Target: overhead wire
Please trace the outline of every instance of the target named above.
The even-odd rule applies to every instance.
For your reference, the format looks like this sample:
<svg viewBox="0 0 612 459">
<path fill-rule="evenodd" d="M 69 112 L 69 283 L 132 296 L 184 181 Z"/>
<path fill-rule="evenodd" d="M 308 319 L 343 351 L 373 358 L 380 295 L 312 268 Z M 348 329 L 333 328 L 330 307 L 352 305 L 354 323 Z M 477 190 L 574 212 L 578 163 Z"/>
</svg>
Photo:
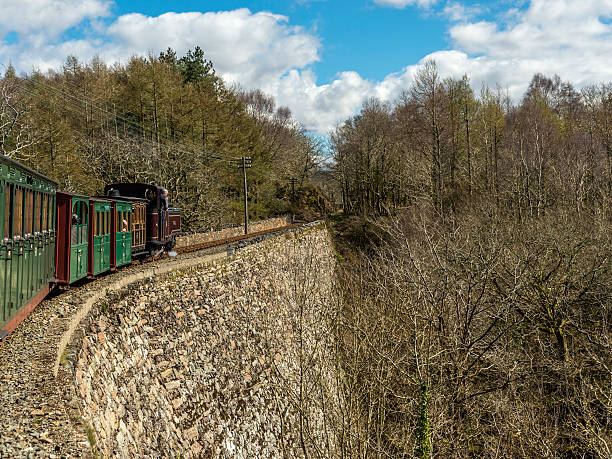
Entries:
<svg viewBox="0 0 612 459">
<path fill-rule="evenodd" d="M 125 118 L 115 113 L 111 113 L 107 110 L 100 107 L 97 107 L 101 110 L 104 110 L 108 113 L 112 115 L 116 118 L 120 120 L 131 124 L 144 131 L 148 131 L 151 135 L 152 138 L 155 135 L 159 135 L 159 130 L 157 133 L 151 129 L 137 123 L 131 120 Z M 175 145 L 177 147 L 182 147 L 189 150 L 189 147 L 183 144 L 179 143 L 174 140 L 170 139 L 167 135 L 161 134 L 161 138 L 162 137 L 168 142 Z M 208 154 L 206 159 L 213 159 L 223 161 L 240 160 L 240 158 L 235 158 L 229 157 L 225 158 L 209 154 Z M 71 87 L 76 91 L 81 91 L 82 89 L 75 84 L 70 82 L 66 79 L 62 80 L 62 82 L 67 85 Z M 188 152 L 193 153 L 192 150 Z"/>
<path fill-rule="evenodd" d="M 87 113 L 77 104 L 71 100 L 65 99 L 65 101 L 73 106 L 73 108 L 77 110 L 81 115 L 85 114 L 87 117 Z M 84 141 L 90 140 L 89 135 L 80 132 L 80 130 L 73 127 L 72 133 L 73 132 Z M 138 142 L 143 143 L 150 145 L 155 148 L 159 148 L 159 145 L 145 138 L 140 138 L 142 139 L 138 139 Z M 39 95 L 32 90 L 25 87 L 23 88 L 26 92 L 35 97 Z M 108 132 L 104 133 L 110 137 L 115 137 L 108 134 Z"/>
<path fill-rule="evenodd" d="M 69 102 L 88 117 L 87 108 L 89 107 L 107 115 L 135 128 L 139 131 L 151 133 L 151 137 L 158 136 L 165 141 L 164 144 L 169 144 L 176 150 L 182 153 L 191 154 L 195 154 L 195 151 L 189 150 L 186 146 L 168 138 L 165 134 L 160 135 L 154 131 L 140 124 L 134 122 L 95 104 L 93 101 L 84 99 L 61 89 L 26 76 L 23 80 L 32 83 L 36 86 L 44 88 L 65 100 Z M 241 158 L 233 157 L 223 157 L 207 154 L 205 159 L 210 159 L 227 162 L 241 161 Z M 145 138 L 139 140 L 150 143 L 158 148 L 159 144 Z M 80 106 L 79 103 L 85 105 L 85 107 Z"/>
<path fill-rule="evenodd" d="M 105 113 L 111 117 L 118 119 L 144 133 L 148 132 L 155 135 L 155 132 L 143 126 L 109 111 L 103 108 L 98 106 L 89 100 L 85 100 L 75 95 L 71 94 L 47 84 L 37 81 L 36 81 L 28 77 L 26 79 L 30 82 L 42 87 L 67 101 L 71 102 L 74 106 L 78 108 L 88 116 L 87 110 L 88 106 L 96 110 L 101 113 Z M 165 140 L 173 145 L 176 150 L 183 153 L 189 153 L 193 154 L 194 152 L 183 149 L 176 143 L 166 138 Z M 155 143 L 143 137 L 141 141 Z M 79 103 L 84 104 L 84 108 L 77 104 Z"/>
<path fill-rule="evenodd" d="M 118 137 L 116 122 L 118 120 L 122 121 L 125 125 L 130 125 L 134 128 L 143 133 L 149 132 L 152 138 L 156 136 L 166 142 L 162 143 L 147 139 L 144 135 L 136 140 L 141 143 L 145 143 L 157 149 L 162 145 L 172 148 L 179 152 L 189 154 L 196 154 L 194 151 L 190 150 L 186 146 L 168 138 L 165 134 L 160 135 L 153 130 L 108 110 L 96 104 L 91 97 L 84 95 L 80 97 L 53 85 L 48 84 L 28 76 L 19 79 L 21 83 L 29 82 L 36 86 L 52 93 L 71 105 L 77 111 L 87 119 L 89 115 L 88 109 L 91 107 L 93 116 L 93 109 L 110 117 L 115 119 L 115 136 L 105 132 L 109 137 Z M 239 157 L 222 157 L 215 155 L 207 154 L 205 159 L 224 162 L 236 167 L 238 167 L 242 164 L 243 158 Z M 63 78 L 62 83 L 73 88 L 77 92 L 82 89 L 67 80 Z M 35 97 L 39 95 L 32 89 L 28 89 L 25 84 L 20 85 L 31 95 Z M 78 135 L 82 140 L 87 141 L 89 137 L 79 132 Z M 253 160 L 248 157 L 249 163 Z M 104 128 L 100 126 L 103 132 Z"/>
<path fill-rule="evenodd" d="M 122 121 L 127 124 L 130 124 L 134 127 L 145 132 L 149 132 L 152 136 L 156 133 L 154 131 L 142 125 L 119 115 L 115 112 L 111 112 L 95 103 L 90 97 L 84 94 L 82 98 L 74 94 L 67 92 L 62 89 L 40 81 L 33 80 L 32 77 L 26 77 L 27 80 L 37 85 L 46 87 L 49 90 L 65 98 L 72 98 L 79 102 L 86 104 L 86 108 L 89 104 L 93 108 L 114 118 Z M 64 79 L 62 83 L 72 86 L 75 90 L 79 91 L 82 89 Z M 177 142 L 169 140 L 166 136 L 166 140 L 173 143 L 177 146 L 180 146 Z M 83 100 L 88 98 L 90 100 Z"/>
<path fill-rule="evenodd" d="M 211 158 L 226 162 L 237 168 L 241 168 L 243 159 L 241 158 L 224 158 L 212 156 L 207 156 L 207 159 Z M 60 92 L 60 96 L 77 111 L 82 115 L 88 116 L 86 109 L 70 98 L 63 97 L 63 92 Z M 73 132 L 81 139 L 86 142 L 90 140 L 90 136 L 81 132 L 77 129 L 73 129 Z M 141 143 L 146 143 L 156 148 L 160 145 L 146 138 L 141 138 L 136 140 Z M 269 178 L 275 181 L 289 183 L 293 180 L 286 178 L 281 178 L 273 175 L 269 175 Z M 29 94 L 35 97 L 40 95 L 32 89 L 25 86 L 22 88 Z M 47 85 L 43 85 L 49 90 L 57 95 L 57 91 Z M 251 166 L 252 159 L 248 158 L 248 165 Z M 115 137 L 107 132 L 104 132 L 111 137 Z M 72 98 L 75 99 L 80 100 L 77 98 Z M 139 127 L 141 126 L 137 125 L 135 126 Z"/>
</svg>

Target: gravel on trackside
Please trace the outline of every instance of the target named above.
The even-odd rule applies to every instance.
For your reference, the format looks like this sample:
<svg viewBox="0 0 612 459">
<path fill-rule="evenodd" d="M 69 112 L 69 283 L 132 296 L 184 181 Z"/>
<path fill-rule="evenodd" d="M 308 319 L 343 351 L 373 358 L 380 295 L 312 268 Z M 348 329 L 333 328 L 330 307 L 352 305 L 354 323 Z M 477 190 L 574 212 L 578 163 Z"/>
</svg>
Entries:
<svg viewBox="0 0 612 459">
<path fill-rule="evenodd" d="M 91 457 L 91 450 L 87 429 L 80 418 L 78 401 L 72 384 L 61 379 L 66 376 L 61 373 L 57 379 L 53 373 L 59 342 L 70 324 L 72 317 L 82 308 L 83 300 L 94 292 L 104 291 L 108 286 L 115 283 L 119 277 L 133 275 L 154 265 L 163 265 L 167 259 L 123 268 L 116 272 L 82 284 L 62 292 L 54 292 L 33 311 L 0 345 L 0 458 L 77 457 Z M 227 246 L 178 256 L 182 261 L 227 251 Z"/>
</svg>

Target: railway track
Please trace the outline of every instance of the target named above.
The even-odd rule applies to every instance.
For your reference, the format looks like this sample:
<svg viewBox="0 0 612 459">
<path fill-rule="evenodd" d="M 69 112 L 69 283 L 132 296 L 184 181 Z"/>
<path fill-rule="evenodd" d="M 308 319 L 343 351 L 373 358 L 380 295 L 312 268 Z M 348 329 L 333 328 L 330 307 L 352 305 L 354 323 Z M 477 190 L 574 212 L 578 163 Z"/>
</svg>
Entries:
<svg viewBox="0 0 612 459">
<path fill-rule="evenodd" d="M 224 239 L 197 244 L 192 245 L 175 249 L 176 252 L 180 254 L 193 252 L 205 249 L 229 244 L 265 235 L 283 231 L 303 226 L 310 222 L 302 222 L 300 223 L 296 223 L 268 230 L 256 232 Z"/>
<path fill-rule="evenodd" d="M 250 233 L 246 235 L 233 236 L 233 237 L 200 243 L 174 249 L 177 254 L 186 254 L 212 248 L 219 247 L 267 235 L 285 231 L 307 225 L 313 222 L 304 221 L 267 230 Z M 136 259 L 132 261 L 132 265 L 146 264 L 161 260 L 170 257 L 165 252 L 156 256 L 143 259 Z"/>
</svg>

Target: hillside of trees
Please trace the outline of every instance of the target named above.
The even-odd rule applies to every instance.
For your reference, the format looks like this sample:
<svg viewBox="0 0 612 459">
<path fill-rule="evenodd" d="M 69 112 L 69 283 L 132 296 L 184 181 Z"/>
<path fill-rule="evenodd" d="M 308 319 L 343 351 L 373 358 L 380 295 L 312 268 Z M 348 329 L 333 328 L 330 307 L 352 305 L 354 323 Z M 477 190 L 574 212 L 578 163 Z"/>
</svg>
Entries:
<svg viewBox="0 0 612 459">
<path fill-rule="evenodd" d="M 612 457 L 612 84 L 591 85 L 580 90 L 558 78 L 535 75 L 521 100 L 512 100 L 502 88 L 472 88 L 468 77 L 441 79 L 434 62 L 424 63 L 412 83 L 393 104 L 370 98 L 359 113 L 339 125 L 329 136 L 334 160 L 329 168 L 317 167 L 324 146 L 298 126 L 287 107 L 276 107 L 275 101 L 261 92 L 227 87 L 198 47 L 181 58 L 171 51 L 110 66 L 96 59 L 86 65 L 71 57 L 55 72 L 17 76 L 11 67 L 0 80 L 0 152 L 28 165 L 57 180 L 62 190 L 98 194 L 108 182 L 134 181 L 161 184 L 169 189 L 172 202 L 183 209 L 187 229 L 199 229 L 241 222 L 242 178 L 236 159 L 246 156 L 254 160 L 248 175 L 251 219 L 298 211 L 311 216 L 333 205 L 322 193 L 341 196 L 344 213 L 331 219 L 338 255 L 337 300 L 328 323 L 335 336 L 335 354 L 328 356 L 337 364 L 340 407 L 329 407 L 338 444 L 333 447 L 344 457 Z"/>
<path fill-rule="evenodd" d="M 105 184 L 124 181 L 160 184 L 168 188 L 172 203 L 184 210 L 184 221 L 188 229 L 205 228 L 241 222 L 242 176 L 235 158 L 252 157 L 253 167 L 248 171 L 250 218 L 262 218 L 297 210 L 291 206 L 291 179 L 295 179 L 298 189 L 307 188 L 316 190 L 308 180 L 320 154 L 319 142 L 303 130 L 286 107 L 276 107 L 274 99 L 257 90 L 248 91 L 227 87 L 199 47 L 180 58 L 170 49 L 156 57 L 133 57 L 125 64 L 108 65 L 97 58 L 87 65 L 70 56 L 61 70 L 20 76 L 10 66 L 0 81 L 0 152 L 32 167 L 56 180 L 62 190 L 87 194 L 101 193 Z"/>
<path fill-rule="evenodd" d="M 559 78 L 535 75 L 521 100 L 514 102 L 500 89 L 473 90 L 468 79 L 441 79 L 433 61 L 421 66 L 411 86 L 394 105 L 369 99 L 358 114 L 341 124 L 331 136 L 335 154 L 334 176 L 341 188 L 346 216 L 334 222 L 338 245 L 344 258 L 339 274 L 338 359 L 342 366 L 346 411 L 342 414 L 343 448 L 347 457 L 612 457 L 612 84 L 592 85 L 579 91 Z"/>
</svg>

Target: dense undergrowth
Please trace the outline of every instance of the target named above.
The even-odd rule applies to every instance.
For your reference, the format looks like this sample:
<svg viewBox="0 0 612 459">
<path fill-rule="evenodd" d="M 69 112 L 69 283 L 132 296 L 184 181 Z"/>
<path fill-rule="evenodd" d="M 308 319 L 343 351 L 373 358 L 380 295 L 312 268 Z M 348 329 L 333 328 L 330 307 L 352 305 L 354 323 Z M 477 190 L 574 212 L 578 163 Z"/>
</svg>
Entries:
<svg viewBox="0 0 612 459">
<path fill-rule="evenodd" d="M 612 111 L 612 84 L 591 85 L 578 90 L 558 77 L 535 75 L 522 99 L 514 102 L 500 89 L 473 91 L 468 77 L 442 79 L 431 60 L 419 68 L 410 87 L 393 103 L 372 99 L 331 134 L 335 157 L 334 172 L 342 189 L 345 216 L 331 221 L 339 256 L 336 334 L 339 365 L 343 380 L 345 407 L 341 417 L 342 445 L 347 457 L 612 457 Z"/>
<path fill-rule="evenodd" d="M 336 330 L 347 408 L 343 421 L 344 447 L 349 457 L 494 457 L 609 457 L 612 437 L 612 368 L 610 360 L 612 339 L 612 246 L 610 222 L 593 216 L 587 219 L 569 213 L 521 222 L 467 213 L 440 221 L 422 211 L 400 212 L 393 218 L 367 221 L 357 217 L 337 218 L 333 224 L 336 248 L 343 255 L 338 272 L 340 306 Z"/>
</svg>

